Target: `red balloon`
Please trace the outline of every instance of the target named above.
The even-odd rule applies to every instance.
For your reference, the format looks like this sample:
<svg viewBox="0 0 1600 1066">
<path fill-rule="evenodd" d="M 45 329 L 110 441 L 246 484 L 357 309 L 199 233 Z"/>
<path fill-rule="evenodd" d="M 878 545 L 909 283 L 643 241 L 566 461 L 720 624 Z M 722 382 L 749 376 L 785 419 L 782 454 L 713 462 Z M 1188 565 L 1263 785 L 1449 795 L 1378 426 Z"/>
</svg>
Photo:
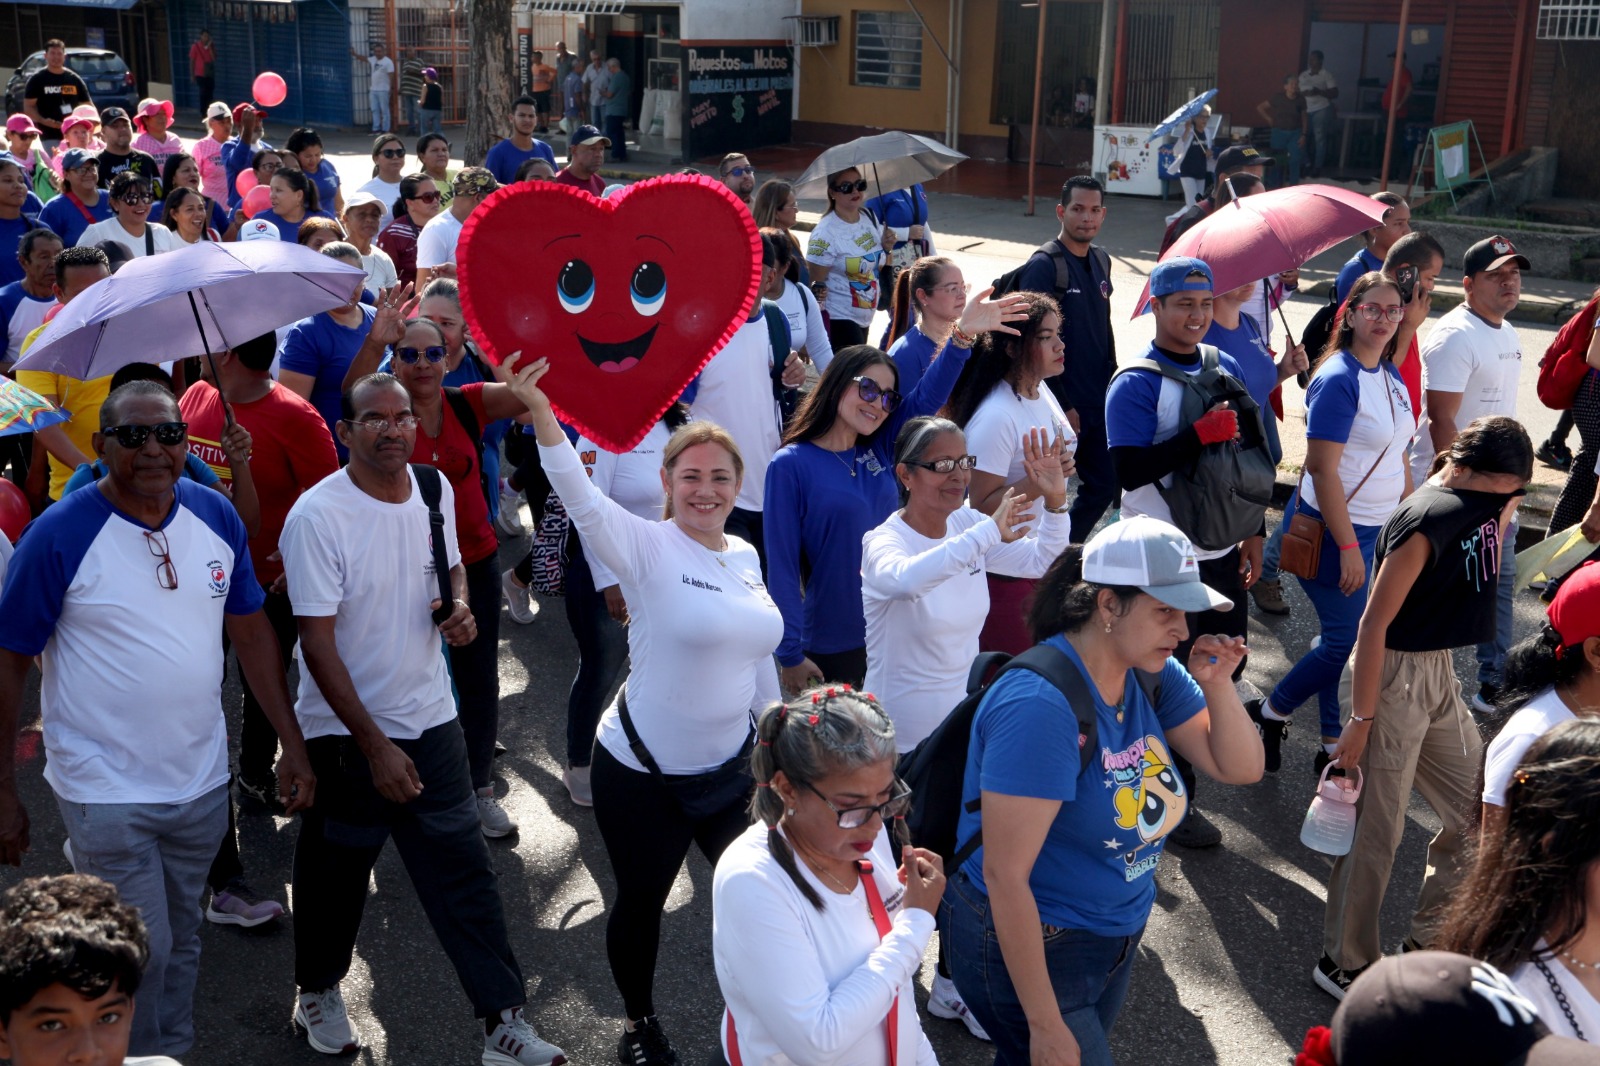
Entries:
<svg viewBox="0 0 1600 1066">
<path fill-rule="evenodd" d="M 13 543 L 19 538 L 24 528 L 31 519 L 31 512 L 25 495 L 15 484 L 5 478 L 0 478 L 0 533 Z"/>
<path fill-rule="evenodd" d="M 253 218 L 270 207 L 270 188 L 258 184 L 245 193 L 242 200 L 241 207 L 246 218 Z"/>
<path fill-rule="evenodd" d="M 238 174 L 235 181 L 235 188 L 241 197 L 260 184 L 259 180 L 253 169 L 245 169 Z"/>
<path fill-rule="evenodd" d="M 286 98 L 288 90 L 285 80 L 279 74 L 268 71 L 258 75 L 253 84 L 252 93 L 255 102 L 264 107 L 275 107 L 281 104 Z"/>
</svg>

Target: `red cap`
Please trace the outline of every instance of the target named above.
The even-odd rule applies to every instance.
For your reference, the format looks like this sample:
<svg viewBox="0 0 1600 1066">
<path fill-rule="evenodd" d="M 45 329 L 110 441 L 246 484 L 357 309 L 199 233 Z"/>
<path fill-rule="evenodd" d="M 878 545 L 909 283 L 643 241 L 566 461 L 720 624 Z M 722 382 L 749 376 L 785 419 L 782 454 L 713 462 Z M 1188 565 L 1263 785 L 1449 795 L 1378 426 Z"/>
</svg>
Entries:
<svg viewBox="0 0 1600 1066">
<path fill-rule="evenodd" d="M 235 124 L 239 124 L 246 112 L 253 112 L 259 117 L 265 118 L 268 112 L 248 102 L 237 104 L 233 110 L 233 120 Z"/>
<path fill-rule="evenodd" d="M 1600 637 L 1600 561 L 1590 561 L 1581 565 L 1563 581 L 1547 611 L 1548 620 L 1560 637 L 1564 647 L 1576 646 L 1591 637 Z"/>
</svg>

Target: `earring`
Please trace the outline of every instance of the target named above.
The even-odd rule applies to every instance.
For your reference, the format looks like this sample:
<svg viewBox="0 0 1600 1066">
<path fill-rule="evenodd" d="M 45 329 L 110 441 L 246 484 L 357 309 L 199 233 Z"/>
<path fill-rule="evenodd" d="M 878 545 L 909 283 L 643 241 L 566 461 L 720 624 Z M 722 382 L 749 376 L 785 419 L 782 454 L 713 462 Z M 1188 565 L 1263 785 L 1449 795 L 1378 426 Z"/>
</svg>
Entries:
<svg viewBox="0 0 1600 1066">
<path fill-rule="evenodd" d="M 1107 622 L 1104 628 L 1104 632 L 1108 634 L 1112 632 L 1112 625 L 1110 622 Z"/>
<path fill-rule="evenodd" d="M 789 807 L 787 810 L 787 815 L 794 816 L 797 812 L 795 808 Z"/>
</svg>

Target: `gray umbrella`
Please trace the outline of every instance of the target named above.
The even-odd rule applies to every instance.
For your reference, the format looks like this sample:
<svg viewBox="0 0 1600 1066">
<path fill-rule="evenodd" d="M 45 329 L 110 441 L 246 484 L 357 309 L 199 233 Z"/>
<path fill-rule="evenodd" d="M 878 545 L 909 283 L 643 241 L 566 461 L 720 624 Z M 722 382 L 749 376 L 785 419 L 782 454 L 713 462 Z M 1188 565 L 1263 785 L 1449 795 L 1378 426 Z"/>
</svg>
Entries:
<svg viewBox="0 0 1600 1066">
<path fill-rule="evenodd" d="M 825 200 L 827 176 L 851 168 L 857 169 L 874 182 L 878 196 L 933 179 L 968 158 L 936 140 L 899 131 L 888 131 L 827 149 L 811 164 L 794 185 L 795 196 L 802 199 Z"/>
</svg>

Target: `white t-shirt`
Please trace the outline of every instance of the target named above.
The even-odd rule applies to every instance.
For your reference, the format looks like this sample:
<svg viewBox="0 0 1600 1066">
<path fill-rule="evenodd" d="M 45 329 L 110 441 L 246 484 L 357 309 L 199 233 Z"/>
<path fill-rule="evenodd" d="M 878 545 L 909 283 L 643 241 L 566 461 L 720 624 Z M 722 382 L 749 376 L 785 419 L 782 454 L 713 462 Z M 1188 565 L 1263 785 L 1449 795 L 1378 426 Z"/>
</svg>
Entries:
<svg viewBox="0 0 1600 1066">
<path fill-rule="evenodd" d="M 1523 963 L 1509 975 L 1512 982 L 1534 1005 L 1540 1019 L 1551 1032 L 1559 1037 L 1572 1038 L 1576 1035 L 1547 979 L 1533 963 Z M 1559 958 L 1546 959 L 1544 963 L 1567 997 L 1568 1004 L 1588 1043 L 1600 1043 L 1600 1004 Z M 1537 951 L 1545 946 L 1542 940 L 1537 943 Z"/>
<path fill-rule="evenodd" d="M 642 741 L 665 774 L 686 775 L 709 771 L 737 754 L 750 732 L 752 711 L 778 699 L 777 671 L 773 655 L 783 635 L 782 615 L 763 585 L 756 549 L 730 535 L 726 551 L 714 552 L 685 534 L 673 521 L 646 521 L 604 496 L 586 476 L 576 452 L 564 442 L 556 447 L 539 446 L 544 470 L 582 538 L 587 559 L 597 559 L 615 575 L 629 609 L 628 639 L 631 670 L 624 687 L 631 718 Z M 629 747 L 615 703 L 604 712 L 597 733 L 597 742 L 627 767 L 646 772 Z"/>
<path fill-rule="evenodd" d="M 1314 74 L 1307 70 L 1299 74 L 1299 89 L 1302 94 L 1315 90 L 1323 92 L 1337 88 L 1337 84 L 1331 73 L 1325 68 Z M 1325 96 L 1306 96 L 1306 109 L 1309 114 L 1332 106 L 1332 101 Z"/>
<path fill-rule="evenodd" d="M 418 234 L 416 245 L 416 266 L 430 268 L 456 261 L 456 248 L 464 223 L 456 218 L 451 210 L 445 209 L 427 222 Z"/>
<path fill-rule="evenodd" d="M 1505 794 L 1512 775 L 1524 755 L 1536 740 L 1555 726 L 1576 717 L 1552 687 L 1545 690 L 1514 713 L 1487 749 L 1484 773 L 1483 803 L 1504 807 L 1506 803 Z M 1595 1033 L 1600 1036 L 1600 1026 L 1596 1026 Z"/>
<path fill-rule="evenodd" d="M 20 357 L 21 345 L 28 335 L 44 323 L 45 315 L 58 302 L 53 296 L 42 300 L 36 299 L 25 293 L 8 320 L 6 358 L 13 363 Z"/>
<path fill-rule="evenodd" d="M 1355 491 L 1347 506 L 1351 523 L 1362 526 L 1381 526 L 1391 515 L 1403 496 L 1406 470 L 1406 448 L 1415 424 L 1406 387 L 1391 363 L 1383 362 L 1369 371 L 1351 354 L 1341 350 L 1330 357 L 1319 369 L 1307 392 L 1307 437 L 1344 444 L 1337 471 L 1346 496 Z M 1320 511 L 1313 477 L 1306 477 L 1300 486 L 1307 503 Z"/>
<path fill-rule="evenodd" d="M 1033 512 L 1044 516 L 1035 526 L 1038 535 L 1003 544 L 994 519 L 968 507 L 950 514 L 944 539 L 932 539 L 914 531 L 897 512 L 863 537 L 862 592 L 866 626 L 867 669 L 864 690 L 875 693 L 895 723 L 897 747 L 904 753 L 926 738 L 965 696 L 968 667 L 979 650 L 979 637 L 990 603 L 984 570 L 1004 567 L 1004 573 L 1040 578 L 1070 542 L 1069 516 L 1045 513 L 1036 501 Z"/>
<path fill-rule="evenodd" d="M 179 250 L 188 246 L 171 230 L 164 225 L 147 222 L 146 229 L 151 235 L 150 242 L 142 235 L 135 237 L 124 228 L 118 219 L 114 217 L 87 226 L 76 242 L 76 246 L 87 246 L 108 240 L 115 241 L 123 245 L 135 259 L 147 256 L 147 246 L 152 246 L 156 254 Z"/>
<path fill-rule="evenodd" d="M 386 737 L 410 740 L 456 716 L 441 638 L 431 616 L 430 605 L 439 595 L 427 509 L 412 473 L 410 498 L 400 505 L 381 501 L 357 487 L 345 468 L 330 475 L 301 495 L 287 515 L 279 543 L 295 615 L 334 618 L 337 650 L 363 705 Z M 301 659 L 297 714 L 305 738 L 349 734 L 320 691 L 297 644 L 296 657 Z M 452 568 L 460 562 L 451 485 L 442 478 L 441 512 L 446 516 L 446 560 Z"/>
<path fill-rule="evenodd" d="M 367 56 L 370 72 L 370 91 L 377 92 L 390 92 L 392 85 L 392 77 L 395 67 L 393 60 L 387 56 L 380 58 Z"/>
<path fill-rule="evenodd" d="M 1454 421 L 1458 431 L 1479 417 L 1498 415 L 1517 417 L 1518 386 L 1522 360 L 1521 342 L 1515 327 L 1506 321 L 1496 328 L 1462 304 L 1442 316 L 1418 351 L 1422 362 L 1422 390 L 1462 394 L 1461 404 Z M 1425 403 L 1412 446 L 1412 469 L 1414 484 L 1422 484 L 1435 455 Z"/>
<path fill-rule="evenodd" d="M 661 521 L 666 496 L 662 486 L 663 452 L 672 432 L 659 419 L 643 439 L 628 453 L 618 455 L 580 435 L 576 446 L 581 461 L 593 485 L 604 495 L 630 512 L 648 521 Z M 598 559 L 585 552 L 585 559 L 591 571 L 596 590 L 619 584 L 616 576 Z"/>
<path fill-rule="evenodd" d="M 811 233 L 806 250 L 807 262 L 828 270 L 825 310 L 833 317 L 846 319 L 864 327 L 869 326 L 876 311 L 880 290 L 878 271 L 883 262 L 882 224 L 864 209 L 855 223 L 847 223 L 833 212 L 823 215 Z"/>
<path fill-rule="evenodd" d="M 933 914 L 903 907 L 904 891 L 897 878 L 898 860 L 886 832 L 880 832 L 869 855 L 874 880 L 892 924 L 889 933 L 880 939 L 861 883 L 847 898 L 816 877 L 803 860 L 795 860 L 800 874 L 825 903 L 822 912 L 812 906 L 769 850 L 767 826 L 758 823 L 744 832 L 722 853 L 713 880 L 713 955 L 718 982 L 727 1007 L 719 1030 L 727 1059 L 727 1012 L 734 1018 L 740 1061 L 765 1066 L 808 1066 L 821 1062 L 866 1066 L 888 1066 L 886 1019 L 898 996 L 896 1063 L 932 1066 L 937 1062 L 916 1011 L 914 979 L 934 927 Z"/>
<path fill-rule="evenodd" d="M 398 284 L 397 272 L 391 257 L 374 243 L 371 247 L 371 252 L 360 256 L 361 263 L 367 274 L 369 287 L 380 292 Z"/>
<path fill-rule="evenodd" d="M 754 320 L 748 321 L 699 373 L 696 395 L 691 405 L 693 418 L 712 422 L 729 431 L 739 448 L 745 472 L 735 505 L 758 513 L 763 507 L 766 470 L 781 443 L 781 415 L 773 394 L 771 372 L 774 354 L 761 303 L 757 303 Z"/>
<path fill-rule="evenodd" d="M 816 298 L 794 283 L 786 280 L 782 295 L 775 301 L 783 311 L 789 323 L 792 350 L 806 352 L 819 374 L 825 370 L 834 355 L 822 316 L 821 305 Z"/>
<path fill-rule="evenodd" d="M 1040 383 L 1034 398 L 1021 397 L 1009 384 L 1001 382 L 981 402 L 964 429 L 968 451 L 977 458 L 976 470 L 1003 477 L 1006 485 L 1014 484 L 1025 479 L 1023 440 L 1028 431 L 1037 427 L 1064 436 L 1068 453 L 1076 450 L 1076 438 L 1055 395 L 1044 383 Z M 1008 560 L 1001 558 L 988 565 L 989 572 L 1009 576 L 1038 576 L 1012 572 Z"/>
<path fill-rule="evenodd" d="M 401 182 L 386 182 L 378 177 L 373 177 L 360 187 L 358 191 L 370 193 L 378 197 L 382 204 L 382 215 L 380 219 L 379 233 L 392 222 L 392 206 L 400 194 Z"/>
</svg>

